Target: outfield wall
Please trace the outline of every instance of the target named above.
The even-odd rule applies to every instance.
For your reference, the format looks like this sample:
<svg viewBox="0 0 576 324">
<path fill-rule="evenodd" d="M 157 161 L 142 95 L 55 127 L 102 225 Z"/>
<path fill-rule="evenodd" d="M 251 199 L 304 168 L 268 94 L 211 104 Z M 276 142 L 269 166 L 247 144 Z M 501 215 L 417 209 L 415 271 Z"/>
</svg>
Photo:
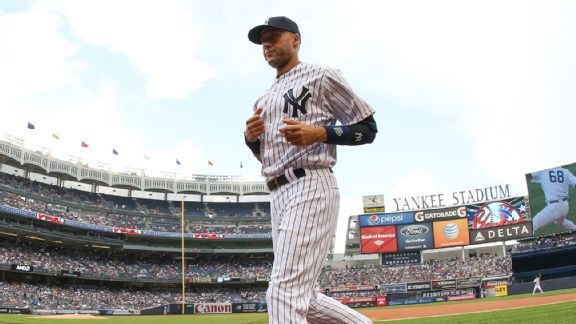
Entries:
<svg viewBox="0 0 576 324">
<path fill-rule="evenodd" d="M 549 291 L 555 290 L 572 288 L 576 288 L 576 277 L 564 277 L 566 278 L 561 278 L 545 280 L 541 280 L 541 286 L 544 292 Z M 508 286 L 508 294 L 511 295 L 521 294 L 532 293 L 534 286 L 534 282 L 524 282 L 526 283 L 513 284 Z"/>
</svg>

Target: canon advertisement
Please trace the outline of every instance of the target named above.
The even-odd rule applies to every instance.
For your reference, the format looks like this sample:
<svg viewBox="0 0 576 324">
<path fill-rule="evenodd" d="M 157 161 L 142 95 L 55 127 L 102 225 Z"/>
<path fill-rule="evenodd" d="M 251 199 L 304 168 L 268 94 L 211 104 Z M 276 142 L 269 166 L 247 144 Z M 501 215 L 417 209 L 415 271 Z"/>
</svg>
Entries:
<svg viewBox="0 0 576 324">
<path fill-rule="evenodd" d="M 481 229 L 476 230 L 474 229 L 470 231 L 470 236 L 471 244 L 480 244 L 489 242 L 504 241 L 508 240 L 532 237 L 533 233 L 532 222 L 526 221 L 521 223 L 498 227 L 494 227 Z"/>
<path fill-rule="evenodd" d="M 227 313 L 232 313 L 232 304 L 226 303 L 201 303 L 199 304 L 194 304 L 194 310 L 195 314 L 213 314 L 220 313 L 218 314 Z"/>
<path fill-rule="evenodd" d="M 404 213 L 381 213 L 371 214 L 359 215 L 359 226 L 362 227 L 377 226 L 392 225 L 407 224 L 414 223 L 414 212 L 406 212 Z"/>
<path fill-rule="evenodd" d="M 423 223 L 421 224 L 399 225 L 397 229 L 398 250 L 400 251 L 421 250 L 434 248 L 433 242 L 433 231 L 431 223 Z"/>
</svg>

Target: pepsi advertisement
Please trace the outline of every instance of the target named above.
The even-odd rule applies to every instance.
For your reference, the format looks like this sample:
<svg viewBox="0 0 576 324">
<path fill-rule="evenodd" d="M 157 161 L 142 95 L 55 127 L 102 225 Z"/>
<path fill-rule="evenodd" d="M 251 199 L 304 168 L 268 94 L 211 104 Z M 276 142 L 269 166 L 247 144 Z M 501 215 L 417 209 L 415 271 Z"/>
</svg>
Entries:
<svg viewBox="0 0 576 324">
<path fill-rule="evenodd" d="M 409 224 L 414 223 L 414 212 L 405 212 L 403 213 L 380 213 L 359 215 L 359 227 L 382 226 L 390 225 Z"/>
</svg>

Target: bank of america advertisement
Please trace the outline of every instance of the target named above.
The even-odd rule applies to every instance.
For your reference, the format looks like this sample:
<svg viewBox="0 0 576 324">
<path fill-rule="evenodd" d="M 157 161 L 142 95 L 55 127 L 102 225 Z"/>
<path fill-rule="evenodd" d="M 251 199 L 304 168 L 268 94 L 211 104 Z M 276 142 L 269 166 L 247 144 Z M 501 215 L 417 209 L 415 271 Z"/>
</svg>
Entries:
<svg viewBox="0 0 576 324">
<path fill-rule="evenodd" d="M 396 225 L 403 224 L 407 224 L 414 223 L 414 212 L 406 212 L 402 213 L 379 213 L 359 215 L 359 227 L 378 226 Z"/>
<path fill-rule="evenodd" d="M 361 254 L 397 252 L 398 249 L 396 237 L 396 230 L 395 226 L 374 226 L 372 227 L 366 227 L 360 228 L 361 248 Z"/>
<path fill-rule="evenodd" d="M 469 245 L 470 241 L 469 236 L 468 219 L 454 219 L 456 220 L 439 221 L 433 223 L 434 240 L 434 244 L 435 248 L 444 248 L 449 247 Z"/>
<path fill-rule="evenodd" d="M 417 223 L 419 224 L 397 225 L 397 232 L 398 250 L 400 251 L 421 250 L 434 248 L 433 232 L 432 223 Z"/>
</svg>

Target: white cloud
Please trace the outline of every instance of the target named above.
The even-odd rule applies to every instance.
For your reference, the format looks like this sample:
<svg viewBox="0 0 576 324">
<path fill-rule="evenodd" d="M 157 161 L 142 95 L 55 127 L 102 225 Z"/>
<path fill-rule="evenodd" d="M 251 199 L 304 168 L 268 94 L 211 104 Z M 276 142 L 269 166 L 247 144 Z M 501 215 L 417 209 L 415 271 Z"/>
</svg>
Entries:
<svg viewBox="0 0 576 324">
<path fill-rule="evenodd" d="M 204 31 L 202 27 L 195 24 L 192 13 L 183 1 L 176 0 L 159 2 L 135 0 L 117 1 L 109 0 L 75 1 L 50 1 L 50 4 L 57 12 L 62 13 L 76 37 L 90 45 L 109 49 L 111 52 L 124 55 L 139 72 L 145 81 L 146 95 L 151 98 L 185 99 L 215 75 L 215 70 L 197 58 Z"/>
<path fill-rule="evenodd" d="M 62 25 L 57 16 L 47 12 L 34 10 L 18 13 L 0 13 L 0 38 L 2 42 L 2 50 L 0 50 L 0 80 L 0 103 L 1 109 L 16 109 L 10 106 L 17 104 L 19 98 L 44 93 L 76 82 L 79 78 L 77 73 L 83 69 L 84 64 L 73 59 L 79 48 L 58 32 Z"/>
<path fill-rule="evenodd" d="M 469 138 L 470 145 L 459 148 L 462 154 L 471 155 L 477 162 L 481 172 L 495 181 L 520 183 L 524 172 L 574 161 L 573 140 L 576 136 L 573 118 L 576 105 L 576 63 L 573 59 L 576 55 L 576 32 L 573 17 L 576 12 L 576 4 L 571 2 L 509 1 L 464 2 L 460 1 L 409 1 L 393 2 L 371 1 L 341 1 L 321 18 L 304 22 L 313 25 L 310 38 L 322 39 L 321 43 L 305 43 L 317 60 L 347 69 L 362 82 L 361 88 L 371 88 L 382 96 L 416 109 L 448 116 L 459 122 L 457 128 L 463 136 Z M 334 32 L 335 21 L 340 23 Z M 415 184 L 411 191 L 419 190 Z"/>
</svg>

